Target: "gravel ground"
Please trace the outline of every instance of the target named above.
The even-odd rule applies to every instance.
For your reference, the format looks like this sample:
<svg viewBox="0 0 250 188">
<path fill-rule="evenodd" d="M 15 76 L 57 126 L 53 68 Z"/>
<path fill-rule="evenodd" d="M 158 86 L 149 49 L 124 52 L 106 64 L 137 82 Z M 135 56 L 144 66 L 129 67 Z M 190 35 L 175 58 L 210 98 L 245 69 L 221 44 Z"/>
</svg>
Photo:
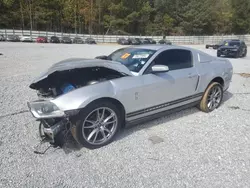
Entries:
<svg viewBox="0 0 250 188">
<path fill-rule="evenodd" d="M 38 132 L 38 124 L 27 110 L 26 102 L 36 99 L 36 94 L 28 86 L 35 76 L 55 62 L 72 57 L 94 57 L 98 55 L 108 54 L 119 47 L 115 45 L 83 45 L 3 43 L 0 46 L 0 53 L 4 53 L 0 57 L 0 131 L 0 187 L 124 187 L 206 187 L 221 188 L 250 187 L 250 78 L 239 73 L 250 73 L 250 57 L 239 59 L 231 59 L 234 69 L 233 81 L 229 90 L 225 93 L 224 102 L 220 108 L 209 114 L 205 114 L 194 108 L 189 109 L 124 130 L 113 143 L 96 150 L 91 150 L 69 146 L 62 149 L 51 148 L 43 155 L 34 154 L 34 147 L 39 143 Z M 216 51 L 204 48 L 204 46 L 192 46 L 214 55 Z"/>
</svg>

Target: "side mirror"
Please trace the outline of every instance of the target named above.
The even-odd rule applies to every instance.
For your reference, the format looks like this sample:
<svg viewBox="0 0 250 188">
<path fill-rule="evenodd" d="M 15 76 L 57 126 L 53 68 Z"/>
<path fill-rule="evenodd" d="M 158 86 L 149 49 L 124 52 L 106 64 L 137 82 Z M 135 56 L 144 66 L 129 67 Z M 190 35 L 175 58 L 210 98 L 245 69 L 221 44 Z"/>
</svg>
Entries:
<svg viewBox="0 0 250 188">
<path fill-rule="evenodd" d="M 152 68 L 152 72 L 150 73 L 159 73 L 168 72 L 169 71 L 169 67 L 165 65 L 156 65 L 152 66 L 151 70 Z"/>
<path fill-rule="evenodd" d="M 107 60 L 108 58 L 108 56 L 102 55 L 103 56 L 98 56 L 94 58 L 96 59 L 100 59 Z"/>
</svg>

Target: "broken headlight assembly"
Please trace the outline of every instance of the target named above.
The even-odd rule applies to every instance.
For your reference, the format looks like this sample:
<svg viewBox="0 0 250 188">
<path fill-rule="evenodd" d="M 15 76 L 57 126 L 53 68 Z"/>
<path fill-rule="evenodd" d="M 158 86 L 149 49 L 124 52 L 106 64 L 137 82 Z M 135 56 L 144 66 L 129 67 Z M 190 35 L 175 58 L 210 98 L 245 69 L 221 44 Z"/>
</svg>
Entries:
<svg viewBox="0 0 250 188">
<path fill-rule="evenodd" d="M 58 108 L 55 104 L 49 101 L 36 101 L 32 102 L 28 102 L 28 106 L 31 112 L 35 118 L 39 119 L 44 118 L 48 118 L 61 117 L 65 116 L 65 113 Z"/>
</svg>

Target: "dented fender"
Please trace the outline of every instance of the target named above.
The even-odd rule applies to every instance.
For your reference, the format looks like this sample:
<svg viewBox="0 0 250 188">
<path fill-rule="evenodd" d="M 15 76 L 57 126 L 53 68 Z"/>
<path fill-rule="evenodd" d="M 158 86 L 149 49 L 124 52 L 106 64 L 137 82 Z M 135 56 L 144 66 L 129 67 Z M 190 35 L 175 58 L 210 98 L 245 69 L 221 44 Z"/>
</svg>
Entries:
<svg viewBox="0 0 250 188">
<path fill-rule="evenodd" d="M 95 84 L 91 85 L 80 88 L 77 89 L 62 95 L 52 100 L 51 100 L 60 110 L 65 111 L 73 110 L 83 108 L 85 107 L 94 100 L 106 97 L 114 98 L 115 96 L 115 91 L 113 86 L 111 82 L 109 81 L 104 81 L 106 82 L 102 82 Z"/>
</svg>

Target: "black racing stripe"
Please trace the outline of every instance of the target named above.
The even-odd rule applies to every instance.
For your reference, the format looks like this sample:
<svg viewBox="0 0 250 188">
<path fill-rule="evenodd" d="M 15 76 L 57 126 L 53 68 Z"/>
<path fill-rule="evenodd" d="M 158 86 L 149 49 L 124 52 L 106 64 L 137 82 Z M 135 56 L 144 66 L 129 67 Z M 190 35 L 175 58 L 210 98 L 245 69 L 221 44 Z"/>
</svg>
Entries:
<svg viewBox="0 0 250 188">
<path fill-rule="evenodd" d="M 154 106 L 140 110 L 133 112 L 127 114 L 127 118 L 135 116 L 149 112 L 153 111 L 167 107 L 189 100 L 199 97 L 203 95 L 203 93 L 200 93 L 187 97 L 173 101 L 169 102 Z"/>
</svg>

